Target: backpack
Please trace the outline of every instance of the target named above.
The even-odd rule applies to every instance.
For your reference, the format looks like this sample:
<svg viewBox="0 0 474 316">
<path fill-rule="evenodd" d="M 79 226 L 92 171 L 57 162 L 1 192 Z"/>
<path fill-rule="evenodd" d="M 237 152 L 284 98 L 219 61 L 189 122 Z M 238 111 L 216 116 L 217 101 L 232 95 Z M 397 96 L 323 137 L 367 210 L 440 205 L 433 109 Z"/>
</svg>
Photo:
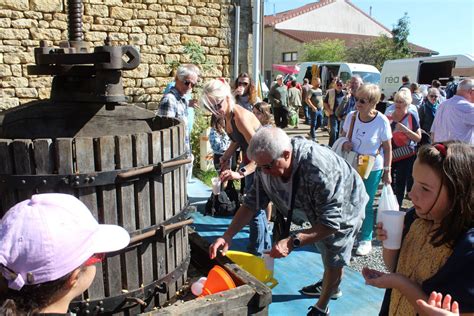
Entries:
<svg viewBox="0 0 474 316">
<path fill-rule="evenodd" d="M 448 99 L 454 96 L 457 92 L 457 88 L 458 84 L 455 82 L 450 82 L 446 87 L 445 91 L 446 95 L 446 99 Z"/>
<path fill-rule="evenodd" d="M 233 181 L 229 181 L 227 187 L 223 190 L 217 195 L 211 193 L 211 195 L 206 202 L 204 215 L 219 216 L 233 216 L 240 206 L 240 196 L 234 186 Z"/>
</svg>

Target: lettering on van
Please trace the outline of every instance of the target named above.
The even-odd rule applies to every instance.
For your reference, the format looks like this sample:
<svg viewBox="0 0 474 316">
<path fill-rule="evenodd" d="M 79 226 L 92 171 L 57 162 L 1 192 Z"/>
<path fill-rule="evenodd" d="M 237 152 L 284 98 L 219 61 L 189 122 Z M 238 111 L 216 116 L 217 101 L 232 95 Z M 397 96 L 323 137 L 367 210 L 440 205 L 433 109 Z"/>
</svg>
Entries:
<svg viewBox="0 0 474 316">
<path fill-rule="evenodd" d="M 400 77 L 398 76 L 394 76 L 396 77 L 388 76 L 390 77 L 385 77 L 385 83 L 389 83 L 390 84 L 395 83 L 399 83 L 400 81 Z"/>
</svg>

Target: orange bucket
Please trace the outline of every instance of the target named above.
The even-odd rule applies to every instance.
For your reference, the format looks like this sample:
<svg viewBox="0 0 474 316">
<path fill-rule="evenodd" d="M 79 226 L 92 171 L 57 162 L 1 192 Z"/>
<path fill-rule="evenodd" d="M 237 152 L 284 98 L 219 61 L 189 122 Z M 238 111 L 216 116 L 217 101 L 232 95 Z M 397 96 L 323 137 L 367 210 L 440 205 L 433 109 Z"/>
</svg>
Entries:
<svg viewBox="0 0 474 316">
<path fill-rule="evenodd" d="M 236 285 L 231 277 L 221 266 L 215 265 L 209 272 L 207 279 L 203 286 L 202 293 L 199 297 L 202 297 L 208 295 L 213 294 L 231 289 L 236 288 Z"/>
</svg>

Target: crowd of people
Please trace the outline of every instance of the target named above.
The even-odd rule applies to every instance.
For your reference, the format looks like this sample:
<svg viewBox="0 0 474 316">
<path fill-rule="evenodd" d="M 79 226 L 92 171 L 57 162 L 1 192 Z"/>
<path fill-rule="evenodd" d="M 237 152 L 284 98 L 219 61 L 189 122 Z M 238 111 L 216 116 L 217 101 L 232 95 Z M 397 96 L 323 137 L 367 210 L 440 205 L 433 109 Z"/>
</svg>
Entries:
<svg viewBox="0 0 474 316">
<path fill-rule="evenodd" d="M 401 249 L 396 251 L 385 249 L 383 255 L 388 273 L 367 269 L 362 272 L 367 284 L 387 289 L 381 315 L 413 315 L 425 312 L 429 314 L 441 306 L 442 293 L 446 294 L 441 310 L 473 312 L 474 277 L 469 266 L 474 263 L 474 253 L 468 248 L 474 246 L 474 224 L 472 184 L 474 168 L 473 162 L 474 80 L 466 79 L 458 82 L 456 94 L 448 99 L 437 80 L 422 94 L 418 84 L 410 83 L 409 77 L 390 101 L 384 100 L 378 85 L 364 84 L 360 77 L 354 76 L 345 84 L 336 77 L 333 87 L 323 94 L 316 79 L 313 87 L 306 78 L 300 88 L 294 79 L 285 84 L 280 74 L 270 90 L 267 117 L 273 113 L 276 121 L 267 128 L 257 128 L 250 139 L 246 139 L 246 157 L 254 163 L 252 185 L 247 187 L 240 207 L 226 232 L 210 246 L 210 258 L 216 257 L 219 251 L 225 253 L 230 246 L 233 236 L 250 222 L 251 228 L 255 216 L 271 202 L 276 211 L 288 221 L 304 218 L 312 227 L 293 234 L 288 231 L 278 232 L 279 238 L 270 243 L 262 239 L 254 254 L 269 252 L 273 258 L 287 257 L 295 248 L 314 243 L 321 254 L 325 272 L 318 281 L 300 289 L 303 294 L 319 297 L 317 303 L 309 308 L 308 315 L 329 315 L 328 302 L 342 295 L 339 286 L 342 278 L 344 266 L 349 265 L 353 247 L 356 255 L 365 256 L 371 252 L 375 220 L 373 202 L 380 182 L 392 186 L 401 207 L 405 198 L 411 199 L 414 207 L 406 210 L 405 230 Z M 329 147 L 339 138 L 343 138 L 343 150 L 375 157 L 369 176 L 363 178 L 342 158 L 329 148 L 316 143 L 316 130 L 322 126 L 324 116 L 328 121 Z M 298 137 L 290 138 L 283 129 L 287 127 L 290 110 L 298 111 L 303 106 L 304 120 L 311 125 L 308 139 Z M 200 101 L 213 114 L 231 118 L 233 114 L 217 112 L 224 107 L 220 98 L 214 98 L 205 92 Z M 386 232 L 379 222 L 375 233 L 377 240 L 385 240 Z M 237 172 L 221 171 L 221 179 L 238 179 Z M 258 225 L 258 236 L 265 236 L 268 232 L 267 225 Z M 249 244 L 255 246 L 255 239 L 251 234 Z M 254 114 L 259 114 L 260 104 Z"/>
<path fill-rule="evenodd" d="M 233 237 L 246 225 L 251 226 L 247 252 L 260 256 L 266 253 L 275 258 L 288 257 L 294 249 L 314 243 L 321 255 L 325 271 L 322 276 L 313 275 L 315 282 L 302 288 L 302 294 L 318 297 L 316 303 L 309 307 L 308 315 L 329 315 L 329 301 L 342 295 L 340 288 L 344 267 L 349 266 L 354 246 L 356 255 L 364 256 L 371 252 L 374 229 L 376 239 L 383 241 L 388 237 L 386 227 L 375 221 L 373 202 L 379 182 L 392 186 L 400 206 L 407 195 L 414 206 L 406 211 L 401 248 L 396 250 L 383 248 L 383 258 L 387 272 L 364 268 L 362 273 L 368 285 L 386 289 L 381 315 L 454 315 L 474 312 L 474 212 L 473 208 L 474 158 L 474 80 L 451 81 L 444 90 L 436 80 L 423 95 L 419 85 L 406 78 L 391 102 L 384 101 L 379 86 L 365 83 L 356 75 L 346 83 L 335 77 L 333 87 L 322 93 L 319 80 L 304 80 L 302 86 L 293 79 L 286 85 L 281 75 L 277 76 L 266 103 L 257 96 L 256 87 L 247 73 L 240 74 L 232 84 L 221 78 L 205 82 L 199 101 L 189 96 L 200 79 L 200 69 L 192 64 L 179 67 L 158 108 L 157 115 L 182 119 L 186 125 L 185 146 L 191 156 L 190 136 L 194 108 L 201 107 L 211 114 L 211 142 L 214 153 L 214 164 L 222 182 L 244 180 L 242 203 L 224 234 L 209 246 L 209 256 L 213 258 L 229 249 Z M 89 287 L 95 275 L 94 264 L 101 261 L 99 254 L 116 251 L 129 245 L 129 235 L 123 228 L 111 225 L 99 225 L 85 206 L 74 196 L 48 193 L 35 195 L 11 208 L 0 221 L 0 314 L 65 314 L 70 301 Z M 331 147 L 339 137 L 344 151 L 373 157 L 373 164 L 365 177 Z M 291 106 L 298 112 L 302 107 L 305 122 L 311 126 L 308 137 L 289 137 L 283 128 L 287 127 Z M 322 127 L 325 116 L 328 123 L 329 147 L 316 142 L 316 130 Z M 270 204 L 283 222 L 272 241 Z M 297 220 L 311 223 L 311 228 L 290 232 L 290 223 Z"/>
</svg>

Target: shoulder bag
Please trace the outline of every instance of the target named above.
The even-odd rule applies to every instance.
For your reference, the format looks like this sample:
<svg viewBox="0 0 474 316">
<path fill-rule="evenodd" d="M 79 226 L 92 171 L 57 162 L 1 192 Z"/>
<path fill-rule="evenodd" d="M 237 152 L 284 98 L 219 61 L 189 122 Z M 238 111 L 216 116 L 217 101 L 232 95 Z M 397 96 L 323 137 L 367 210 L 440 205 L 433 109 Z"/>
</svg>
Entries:
<svg viewBox="0 0 474 316">
<path fill-rule="evenodd" d="M 393 146 L 394 144 L 392 140 L 392 162 L 397 162 L 416 155 L 416 150 L 414 147 L 407 145 L 397 147 Z M 409 113 L 402 118 L 401 122 L 408 114 L 408 127 L 411 131 L 412 130 L 413 124 L 412 119 L 413 121 L 412 115 Z"/>
</svg>

